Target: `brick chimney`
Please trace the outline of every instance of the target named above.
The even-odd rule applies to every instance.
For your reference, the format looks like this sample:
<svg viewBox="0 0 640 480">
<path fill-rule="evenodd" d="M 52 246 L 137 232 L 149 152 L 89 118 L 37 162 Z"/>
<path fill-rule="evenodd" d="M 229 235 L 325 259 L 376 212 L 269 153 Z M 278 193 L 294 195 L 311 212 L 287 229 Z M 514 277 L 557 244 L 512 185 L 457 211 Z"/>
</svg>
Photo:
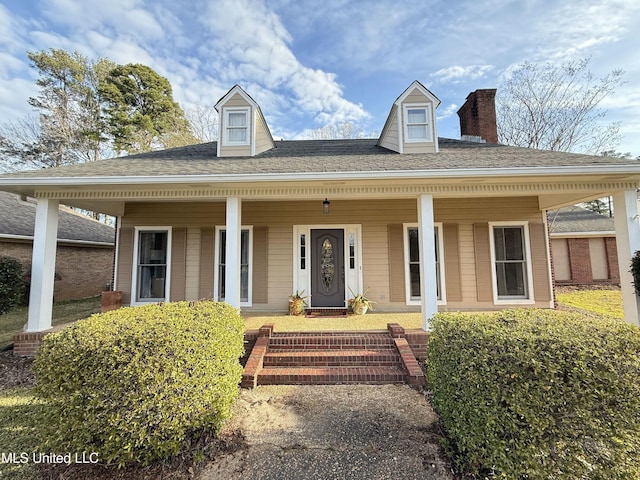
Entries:
<svg viewBox="0 0 640 480">
<path fill-rule="evenodd" d="M 496 89 L 479 89 L 468 95 L 464 104 L 457 112 L 460 120 L 461 137 L 469 136 L 480 137 L 487 143 L 497 144 L 498 142 L 495 102 Z"/>
</svg>

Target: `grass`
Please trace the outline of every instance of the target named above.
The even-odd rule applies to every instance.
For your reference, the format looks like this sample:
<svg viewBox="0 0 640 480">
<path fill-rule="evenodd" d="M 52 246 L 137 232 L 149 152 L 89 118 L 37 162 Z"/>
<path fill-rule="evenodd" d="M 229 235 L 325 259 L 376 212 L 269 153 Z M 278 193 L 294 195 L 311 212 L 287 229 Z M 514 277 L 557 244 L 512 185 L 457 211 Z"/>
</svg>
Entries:
<svg viewBox="0 0 640 480">
<path fill-rule="evenodd" d="M 590 289 L 586 290 L 579 290 L 557 293 L 556 296 L 558 303 L 562 306 L 606 316 L 622 319 L 624 318 L 622 299 L 622 295 L 619 289 Z"/>
<path fill-rule="evenodd" d="M 307 318 L 303 316 L 292 316 L 275 314 L 271 315 L 254 313 L 243 313 L 246 329 L 257 329 L 265 324 L 271 323 L 275 324 L 275 331 L 308 331 L 341 330 L 386 330 L 388 323 L 397 323 L 407 329 L 418 328 L 422 327 L 421 313 L 368 313 L 364 315 L 351 315 L 346 318 Z"/>
<path fill-rule="evenodd" d="M 101 296 L 96 296 L 83 299 L 58 302 L 54 303 L 53 310 L 53 326 L 71 322 L 88 317 L 94 313 L 100 312 L 101 308 Z M 25 324 L 27 323 L 28 307 L 22 306 L 0 316 L 0 349 L 12 343 L 14 335 L 22 332 Z"/>
<path fill-rule="evenodd" d="M 15 388 L 7 390 L 0 390 L 0 449 L 5 455 L 12 452 L 18 455 L 23 452 L 29 453 L 36 451 L 39 444 L 36 427 L 39 415 L 43 406 L 35 401 L 31 388 Z M 29 480 L 38 477 L 35 467 L 30 458 L 28 464 L 22 464 L 0 463 L 0 478 L 8 478 Z"/>
</svg>

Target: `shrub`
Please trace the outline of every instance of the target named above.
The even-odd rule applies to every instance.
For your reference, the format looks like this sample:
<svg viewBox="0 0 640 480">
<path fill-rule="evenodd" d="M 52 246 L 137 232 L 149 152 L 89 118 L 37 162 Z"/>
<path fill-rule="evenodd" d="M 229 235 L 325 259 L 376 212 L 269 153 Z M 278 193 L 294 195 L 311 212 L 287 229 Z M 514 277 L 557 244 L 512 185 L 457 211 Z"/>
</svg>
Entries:
<svg viewBox="0 0 640 480">
<path fill-rule="evenodd" d="M 584 318 L 577 314 L 544 310 L 511 310 L 488 315 L 441 314 L 436 316 L 428 343 L 427 378 L 433 393 L 433 402 L 447 432 L 448 446 L 459 468 L 470 474 L 492 474 L 501 478 L 545 479 L 549 478 L 582 479 L 640 478 L 640 329 L 615 319 Z"/>
<path fill-rule="evenodd" d="M 26 288 L 26 284 L 24 280 L 25 272 L 22 264 L 19 260 L 10 257 L 2 256 L 0 259 L 0 315 L 11 310 L 22 302 L 24 298 Z"/>
<path fill-rule="evenodd" d="M 45 448 L 61 452 L 98 452 L 102 461 L 122 465 L 133 462 L 147 464 L 153 460 L 169 458 L 180 452 L 196 434 L 206 429 L 218 430 L 230 413 L 230 407 L 237 395 L 242 372 L 239 360 L 243 353 L 244 324 L 237 311 L 228 305 L 209 301 L 193 303 L 180 302 L 119 309 L 82 320 L 62 331 L 45 337 L 35 360 L 36 394 L 51 406 L 43 428 L 50 439 Z"/>
</svg>

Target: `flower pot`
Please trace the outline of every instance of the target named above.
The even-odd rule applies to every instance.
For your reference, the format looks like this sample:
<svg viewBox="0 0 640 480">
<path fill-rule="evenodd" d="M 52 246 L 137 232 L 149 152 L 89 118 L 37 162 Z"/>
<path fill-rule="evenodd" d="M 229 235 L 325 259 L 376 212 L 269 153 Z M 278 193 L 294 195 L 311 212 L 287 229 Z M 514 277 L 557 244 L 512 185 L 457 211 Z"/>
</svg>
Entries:
<svg viewBox="0 0 640 480">
<path fill-rule="evenodd" d="M 112 310 L 121 308 L 122 304 L 123 291 L 102 291 L 102 306 L 101 311 L 104 312 Z"/>
<path fill-rule="evenodd" d="M 305 309 L 305 304 L 303 299 L 290 299 L 289 302 L 289 315 L 293 315 L 298 316 L 303 314 Z"/>
<path fill-rule="evenodd" d="M 368 305 L 361 303 L 353 303 L 352 306 L 353 313 L 357 315 L 363 315 L 367 313 L 368 309 Z"/>
</svg>

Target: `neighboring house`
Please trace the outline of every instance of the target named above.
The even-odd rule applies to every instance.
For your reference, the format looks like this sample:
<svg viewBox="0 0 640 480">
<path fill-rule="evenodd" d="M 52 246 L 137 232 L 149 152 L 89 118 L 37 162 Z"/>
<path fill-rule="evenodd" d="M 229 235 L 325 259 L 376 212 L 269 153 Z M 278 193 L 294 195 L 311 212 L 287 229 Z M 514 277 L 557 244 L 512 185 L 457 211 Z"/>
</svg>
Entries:
<svg viewBox="0 0 640 480">
<path fill-rule="evenodd" d="M 620 279 L 615 232 L 615 223 L 613 218 L 576 206 L 572 206 L 547 212 L 549 228 L 554 272 L 555 284 L 583 285 L 602 284 L 620 284 Z"/>
<path fill-rule="evenodd" d="M 59 215 L 57 251 L 56 260 L 54 298 L 58 300 L 75 299 L 98 295 L 112 282 L 115 234 L 114 228 L 79 214 L 61 205 Z M 0 191 L 0 256 L 7 256 L 19 259 L 28 273 L 31 269 L 36 211 L 36 201 L 13 194 Z"/>
<path fill-rule="evenodd" d="M 35 196 L 38 200 L 36 227 L 43 240 L 34 250 L 34 261 L 44 265 L 31 294 L 40 301 L 31 308 L 27 331 L 42 331 L 50 326 L 50 287 L 54 274 L 49 258 L 55 248 L 55 227 L 59 202 L 117 216 L 117 252 L 115 288 L 122 291 L 125 304 L 208 298 L 223 300 L 243 310 L 286 312 L 289 295 L 299 289 L 311 295 L 310 304 L 316 308 L 343 308 L 352 292 L 366 292 L 378 311 L 421 311 L 425 327 L 438 310 L 480 310 L 513 307 L 554 307 L 546 211 L 612 193 L 619 218 L 616 224 L 619 258 L 628 258 L 640 245 L 636 191 L 640 184 L 640 163 L 628 160 L 496 145 L 494 90 L 479 90 L 469 95 L 460 111 L 463 138 L 475 141 L 437 138 L 435 111 L 440 101 L 417 80 L 394 101 L 379 139 L 316 141 L 274 141 L 258 104 L 237 85 L 218 101 L 220 141 L 71 166 L 0 176 L 0 189 Z M 638 314 L 628 269 L 620 268 L 628 322 L 637 323 Z"/>
</svg>

